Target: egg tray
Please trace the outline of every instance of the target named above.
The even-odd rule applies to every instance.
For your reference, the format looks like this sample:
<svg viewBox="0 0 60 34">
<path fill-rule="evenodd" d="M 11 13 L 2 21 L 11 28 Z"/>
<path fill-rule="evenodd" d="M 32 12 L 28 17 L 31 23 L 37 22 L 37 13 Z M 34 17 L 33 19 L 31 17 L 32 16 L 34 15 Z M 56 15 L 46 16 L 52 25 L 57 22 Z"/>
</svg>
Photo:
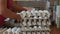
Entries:
<svg viewBox="0 0 60 34">
<path fill-rule="evenodd" d="M 48 31 L 49 33 L 50 34 L 50 30 L 51 32 L 50 27 L 51 23 L 49 26 L 48 24 L 44 25 L 43 26 L 42 22 L 41 22 L 41 25 L 39 25 L 36 23 L 37 19 L 35 19 L 36 21 L 35 20 L 36 25 L 28 25 L 28 24 L 24 26 L 22 23 L 23 23 L 23 20 L 19 23 L 16 25 L 20 24 L 21 30 L 19 33 L 22 34 L 30 34 L 28 33 L 33 34 L 35 34 L 33 33 L 38 34 L 37 32 L 39 32 L 39 34 L 43 34 L 47 34 Z M 43 21 L 45 21 L 43 20 L 48 21 L 49 24 L 50 22 L 50 20 L 45 19 L 47 20 L 43 19 L 42 19 L 40 20 Z M 7 28 L 3 33 L 6 34 L 6 33 L 5 31 L 9 29 Z M 27 17 L 26 19 L 25 17 L 26 21 L 25 21 L 27 24 Z M 40 26 L 42 28 L 37 28 Z M 49 29 L 45 29 L 45 27 L 47 28 Z M 7 34 L 9 33 L 7 31 L 7 33 Z M 10 33 L 13 34 L 13 32 Z M 30 19 L 30 18 L 29 17 L 29 19 Z M 33 18 L 33 20 L 34 20 L 34 19 Z M 38 18 L 38 20 L 39 20 L 39 19 Z M 33 23 L 33 22 L 32 21 L 32 23 Z M 45 23 L 46 22 L 44 22 L 44 23 Z M 35 26 L 37 27 L 34 27 Z M 16 28 L 16 30 L 17 30 L 17 29 Z M 44 33 L 42 33 L 42 32 L 43 32 Z M 15 34 L 16 34 L 16 33 L 15 32 Z"/>
<path fill-rule="evenodd" d="M 17 31 L 17 34 L 19 33 L 19 34 L 29 34 L 30 33 L 30 34 L 34 34 L 35 33 L 35 34 L 39 34 L 37 32 L 39 32 L 40 34 L 43 34 L 42 32 L 44 32 L 45 34 L 48 34 L 49 33 L 50 34 L 50 31 L 47 30 L 26 30 L 26 29 L 24 31 L 21 29 L 19 31 L 16 30 L 21 27 L 20 27 L 17 28 L 17 27 L 14 27 L 16 29 L 14 30 L 14 34 L 16 34 L 16 31 Z M 0 28 L 0 34 L 13 34 L 12 30 L 13 28 Z M 47 33 L 47 32 L 49 32 Z"/>
<path fill-rule="evenodd" d="M 38 10 L 31 10 L 31 12 L 27 11 L 23 11 L 20 13 L 16 13 L 19 14 L 20 14 L 22 18 L 22 20 L 20 22 L 16 23 L 13 24 L 16 26 L 20 26 L 16 29 L 15 30 L 16 32 L 19 27 L 20 29 L 19 28 L 20 32 L 19 30 L 20 34 L 39 34 L 40 33 L 41 34 L 47 34 L 47 32 L 49 32 L 48 34 L 50 34 L 50 31 L 51 31 L 50 28 L 51 22 L 49 18 L 50 17 L 50 13 L 46 10 L 42 11 L 43 10 L 36 11 Z M 7 29 L 8 30 L 7 33 L 8 31 L 11 32 L 12 28 L 9 29 L 11 30 Z M 14 33 L 16 34 L 15 31 Z M 36 32 L 40 32 L 38 33 Z M 35 12 L 34 13 L 34 11 L 35 11 Z M 46 11 L 46 12 L 45 13 L 45 11 Z M 14 23 L 14 20 L 13 21 Z M 29 23 L 29 24 L 28 25 L 28 23 Z M 32 23 L 33 23 L 33 24 L 32 25 Z M 36 33 L 34 33 L 34 32 L 35 32 Z M 43 32 L 44 33 L 42 33 L 42 32 Z M 18 34 L 18 33 L 17 32 L 17 34 Z"/>
</svg>

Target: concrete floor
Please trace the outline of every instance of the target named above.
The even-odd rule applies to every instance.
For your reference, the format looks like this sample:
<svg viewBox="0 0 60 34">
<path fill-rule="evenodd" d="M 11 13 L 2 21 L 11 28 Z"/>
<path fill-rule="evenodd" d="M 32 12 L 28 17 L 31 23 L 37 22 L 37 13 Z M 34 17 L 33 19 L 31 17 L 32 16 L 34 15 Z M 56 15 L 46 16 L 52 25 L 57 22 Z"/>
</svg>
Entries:
<svg viewBox="0 0 60 34">
<path fill-rule="evenodd" d="M 60 34 L 60 27 L 58 30 L 55 25 L 51 25 L 51 34 Z"/>
</svg>

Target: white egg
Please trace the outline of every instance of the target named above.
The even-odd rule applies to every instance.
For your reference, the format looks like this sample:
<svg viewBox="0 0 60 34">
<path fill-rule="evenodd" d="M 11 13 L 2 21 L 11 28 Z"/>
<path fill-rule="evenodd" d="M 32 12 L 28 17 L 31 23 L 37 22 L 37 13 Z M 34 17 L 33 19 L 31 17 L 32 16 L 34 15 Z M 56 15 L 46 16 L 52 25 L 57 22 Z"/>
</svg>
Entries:
<svg viewBox="0 0 60 34">
<path fill-rule="evenodd" d="M 11 32 L 11 28 L 10 27 L 7 31 L 7 32 Z"/>
<path fill-rule="evenodd" d="M 39 17 L 39 19 L 42 19 L 42 17 Z"/>
<path fill-rule="evenodd" d="M 8 18 L 3 21 L 9 21 L 11 19 L 9 18 Z"/>
<path fill-rule="evenodd" d="M 28 24 L 25 22 L 23 22 L 24 27 L 26 25 Z"/>
<path fill-rule="evenodd" d="M 41 25 L 41 22 L 37 22 L 38 25 Z"/>
<path fill-rule="evenodd" d="M 45 32 L 42 32 L 42 34 L 45 34 Z"/>
<path fill-rule="evenodd" d="M 31 25 L 31 22 L 28 22 L 28 25 Z"/>
<path fill-rule="evenodd" d="M 37 30 L 37 26 L 34 26 L 34 29 Z"/>
<path fill-rule="evenodd" d="M 7 31 L 8 33 L 9 34 L 12 32 L 10 27 Z"/>
<path fill-rule="evenodd" d="M 41 29 L 41 26 L 37 27 L 40 29 Z"/>
<path fill-rule="evenodd" d="M 12 28 L 12 32 L 15 32 L 17 29 L 17 27 L 13 27 L 15 28 Z"/>
<path fill-rule="evenodd" d="M 17 34 L 19 34 L 20 31 L 21 33 L 21 28 L 16 28 L 18 29 L 14 32 Z"/>
<path fill-rule="evenodd" d="M 36 17 L 35 15 L 34 19 L 38 18 Z"/>
<path fill-rule="evenodd" d="M 50 34 L 50 32 L 46 32 L 46 34 Z"/>
</svg>

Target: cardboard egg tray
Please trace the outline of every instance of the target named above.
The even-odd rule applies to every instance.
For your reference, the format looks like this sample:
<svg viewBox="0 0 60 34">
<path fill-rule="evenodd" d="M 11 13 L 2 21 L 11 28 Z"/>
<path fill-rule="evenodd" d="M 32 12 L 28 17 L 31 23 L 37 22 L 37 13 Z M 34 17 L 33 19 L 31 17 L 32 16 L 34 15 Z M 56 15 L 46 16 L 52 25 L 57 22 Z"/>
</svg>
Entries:
<svg viewBox="0 0 60 34">
<path fill-rule="evenodd" d="M 50 32 L 51 30 L 50 29 L 51 22 L 49 18 L 50 17 L 50 13 L 47 10 L 42 11 L 42 10 L 37 11 L 37 10 L 31 10 L 30 12 L 29 11 L 22 11 L 21 13 L 17 13 L 17 14 L 20 14 L 22 16 L 22 19 L 19 24 L 20 27 L 13 27 L 13 28 L 9 28 L 3 32 L 3 34 L 50 34 Z M 15 24 L 15 26 L 18 25 L 18 24 Z M 16 29 L 14 30 L 14 28 Z M 19 28 L 19 31 L 18 28 Z M 13 32 L 12 32 L 13 29 Z M 46 11 L 46 12 L 45 11 Z M 14 21 L 14 20 L 13 20 Z M 8 31 L 7 31 L 8 30 Z M 7 33 L 6 33 L 7 32 Z"/>
<path fill-rule="evenodd" d="M 0 34 L 43 34 L 44 33 L 44 34 L 50 34 L 50 31 L 47 30 L 41 30 L 40 29 L 38 30 L 37 29 L 36 30 L 34 29 L 33 31 L 32 29 L 28 29 L 28 30 L 27 29 L 23 29 L 24 30 L 20 29 L 19 31 L 17 31 L 18 28 L 16 29 L 16 31 L 14 31 L 14 33 L 12 31 L 13 28 L 11 28 L 11 30 L 9 32 L 7 30 L 10 29 L 10 28 L 3 28 L 0 30 Z M 17 31 L 17 33 L 16 32 Z M 15 27 L 14 27 L 15 28 Z"/>
</svg>

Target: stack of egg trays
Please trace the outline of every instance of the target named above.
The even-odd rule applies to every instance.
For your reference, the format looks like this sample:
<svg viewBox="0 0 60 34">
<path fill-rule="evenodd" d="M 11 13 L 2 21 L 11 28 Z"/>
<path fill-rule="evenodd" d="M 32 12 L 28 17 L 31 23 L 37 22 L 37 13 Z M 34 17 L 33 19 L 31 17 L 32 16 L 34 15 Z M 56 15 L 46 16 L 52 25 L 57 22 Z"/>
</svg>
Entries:
<svg viewBox="0 0 60 34">
<path fill-rule="evenodd" d="M 4 34 L 2 33 L 8 29 L 6 28 L 0 28 L 0 34 Z"/>
<path fill-rule="evenodd" d="M 50 20 L 49 19 L 45 19 L 41 18 L 43 19 L 37 18 L 35 20 L 35 18 L 24 18 L 21 23 L 19 23 L 23 25 L 21 26 L 22 28 L 22 32 L 26 32 L 26 34 L 29 32 L 32 33 L 33 32 L 37 32 L 35 33 L 40 32 L 46 32 L 44 33 L 49 32 L 50 32 L 50 25 L 52 24 L 47 24 L 47 22 L 50 23 Z M 30 26 L 28 23 L 28 21 L 31 19 L 31 24 Z M 44 20 L 45 20 L 44 24 L 46 21 L 46 25 L 44 25 L 42 24 Z M 22 24 L 24 21 L 24 19 L 25 19 L 25 21 L 26 25 Z M 38 25 L 37 22 L 38 22 L 42 25 Z M 41 26 L 41 29 L 37 28 L 40 26 Z M 32 23 L 36 23 L 34 26 Z M 36 25 L 37 29 L 34 28 Z M 44 29 L 45 27 L 49 29 Z M 23 28 L 26 28 L 25 31 Z M 40 23 L 39 21 L 40 19 L 41 21 Z M 36 20 L 35 22 L 33 21 Z M 31 28 L 31 29 L 30 30 L 30 28 Z"/>
<path fill-rule="evenodd" d="M 29 31 L 25 30 L 23 31 L 18 32 L 21 34 L 50 34 L 50 31 L 47 31 L 43 30 L 45 31 L 41 30 L 27 30 Z M 9 29 L 7 28 L 3 28 L 5 29 L 1 29 L 0 34 L 8 34 L 8 33 L 8 32 L 5 32 Z M 9 33 L 10 34 L 13 34 L 13 32 L 12 32 Z M 12 30 L 12 29 L 11 28 L 11 30 Z M 21 30 L 22 30 L 22 29 L 21 28 Z M 16 32 L 15 31 L 15 33 L 16 33 Z"/>
<path fill-rule="evenodd" d="M 23 18 L 21 22 L 20 21 L 21 33 L 24 34 L 30 34 L 28 33 L 33 34 L 39 34 L 37 33 L 42 34 L 48 34 L 46 33 L 50 34 L 50 24 L 51 26 L 50 22 L 51 23 L 49 18 L 46 19 L 37 17 L 38 18 L 34 18 L 34 16 L 33 16 L 29 18 L 27 17 Z M 28 23 L 29 21 L 29 25 Z"/>
<path fill-rule="evenodd" d="M 47 17 L 46 16 L 47 19 L 44 18 L 46 17 L 38 18 L 41 16 L 36 16 L 32 15 L 29 17 L 25 16 L 27 17 L 23 18 L 20 24 L 21 26 L 22 24 L 21 28 L 22 26 L 22 32 L 25 32 L 27 34 L 27 32 L 31 32 L 29 33 L 33 32 L 50 32 L 50 28 L 51 22 L 49 18 Z M 37 28 L 40 26 L 41 29 Z M 37 18 L 34 18 L 35 17 Z M 29 24 L 28 25 L 28 23 L 29 23 Z M 45 29 L 46 28 L 48 29 Z M 36 34 L 37 33 L 35 33 L 35 34 Z M 45 33 L 45 34 L 46 34 L 47 33 Z"/>
</svg>

